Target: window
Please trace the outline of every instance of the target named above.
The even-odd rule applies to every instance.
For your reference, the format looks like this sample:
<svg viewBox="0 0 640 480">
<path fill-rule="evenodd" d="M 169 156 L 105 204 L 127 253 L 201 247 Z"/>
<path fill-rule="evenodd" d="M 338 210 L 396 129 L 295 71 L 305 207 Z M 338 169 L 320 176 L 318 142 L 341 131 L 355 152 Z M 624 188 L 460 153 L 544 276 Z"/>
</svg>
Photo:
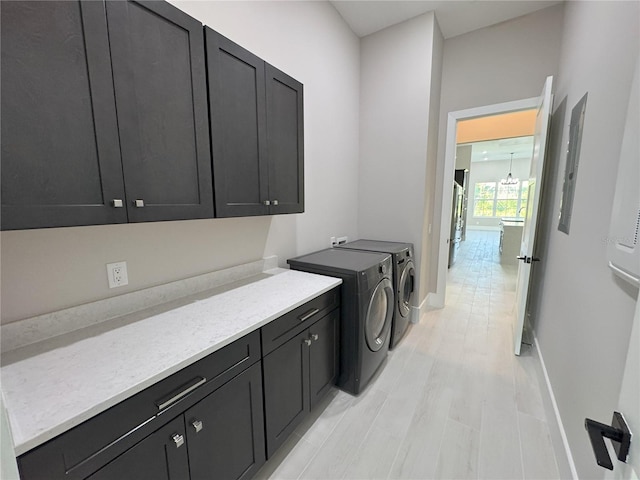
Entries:
<svg viewBox="0 0 640 480">
<path fill-rule="evenodd" d="M 503 185 L 498 182 L 479 182 L 475 184 L 474 191 L 474 202 L 473 217 L 523 217 L 526 209 L 528 192 L 528 181 L 522 181 L 515 185 Z"/>
<path fill-rule="evenodd" d="M 493 217 L 495 198 L 496 182 L 482 182 L 475 184 L 474 205 L 474 216 L 483 217 Z"/>
</svg>

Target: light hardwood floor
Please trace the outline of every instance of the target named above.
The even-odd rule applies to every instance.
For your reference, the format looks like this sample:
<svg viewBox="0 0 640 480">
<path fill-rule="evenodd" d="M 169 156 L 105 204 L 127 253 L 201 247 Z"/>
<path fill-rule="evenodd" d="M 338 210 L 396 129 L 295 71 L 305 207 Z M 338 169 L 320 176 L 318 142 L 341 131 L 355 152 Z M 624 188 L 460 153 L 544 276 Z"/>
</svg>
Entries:
<svg viewBox="0 0 640 480">
<path fill-rule="evenodd" d="M 499 263 L 497 232 L 469 232 L 461 246 L 456 264 L 449 271 L 445 309 L 428 312 L 414 325 L 397 348 L 391 351 L 383 368 L 364 392 L 357 398 L 336 389 L 257 474 L 259 479 L 458 479 L 557 479 L 559 475 L 536 373 L 535 357 L 526 348 L 520 357 L 513 356 L 511 319 L 515 297 L 516 266 L 504 268 Z"/>
</svg>

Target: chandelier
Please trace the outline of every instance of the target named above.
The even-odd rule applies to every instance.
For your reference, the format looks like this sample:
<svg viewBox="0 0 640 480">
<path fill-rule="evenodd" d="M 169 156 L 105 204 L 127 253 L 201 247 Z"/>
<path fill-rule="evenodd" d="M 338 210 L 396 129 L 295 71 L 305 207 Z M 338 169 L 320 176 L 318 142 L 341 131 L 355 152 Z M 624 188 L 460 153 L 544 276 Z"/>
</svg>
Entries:
<svg viewBox="0 0 640 480">
<path fill-rule="evenodd" d="M 500 185 L 516 185 L 519 183 L 519 179 L 513 177 L 511 172 L 512 168 L 513 155 L 513 151 L 511 154 L 511 158 L 510 163 L 509 172 L 506 178 L 501 179 L 500 183 L 502 184 Z"/>
</svg>

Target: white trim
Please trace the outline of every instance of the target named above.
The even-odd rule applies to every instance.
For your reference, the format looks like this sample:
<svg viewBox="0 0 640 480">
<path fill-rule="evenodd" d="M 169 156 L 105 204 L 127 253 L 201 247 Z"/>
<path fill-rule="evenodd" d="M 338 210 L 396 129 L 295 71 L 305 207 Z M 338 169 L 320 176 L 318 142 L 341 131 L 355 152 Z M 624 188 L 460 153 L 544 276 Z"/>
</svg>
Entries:
<svg viewBox="0 0 640 480">
<path fill-rule="evenodd" d="M 423 312 L 422 307 L 423 304 L 424 306 L 424 302 L 422 302 L 421 306 L 411 306 L 410 315 L 410 323 L 415 324 L 419 323 Z"/>
<path fill-rule="evenodd" d="M 540 362 L 546 385 L 551 401 L 565 451 L 573 480 L 579 480 L 578 474 L 563 424 L 552 387 L 539 345 L 538 340 L 534 332 L 534 342 Z"/>
<path fill-rule="evenodd" d="M 434 292 L 430 292 L 427 296 L 425 300 L 427 305 L 435 309 L 439 309 L 444 308 L 445 304 L 445 300 L 444 296 L 442 296 Z"/>
<path fill-rule="evenodd" d="M 435 293 L 438 299 L 442 300 L 441 304 L 443 307 L 446 290 L 446 277 L 448 262 L 448 237 L 450 229 L 451 203 L 455 165 L 456 139 L 456 127 L 458 121 L 511 112 L 533 109 L 538 106 L 539 96 L 531 98 L 451 112 L 448 115 L 443 180 L 443 190 L 440 226 L 440 243 L 438 259 L 437 288 Z"/>
<path fill-rule="evenodd" d="M 429 292 L 419 306 L 412 306 L 411 319 L 411 323 L 419 323 L 421 319 L 423 314 L 430 310 L 439 309 L 444 307 L 444 302 L 439 303 L 439 299 L 435 293 Z"/>
</svg>

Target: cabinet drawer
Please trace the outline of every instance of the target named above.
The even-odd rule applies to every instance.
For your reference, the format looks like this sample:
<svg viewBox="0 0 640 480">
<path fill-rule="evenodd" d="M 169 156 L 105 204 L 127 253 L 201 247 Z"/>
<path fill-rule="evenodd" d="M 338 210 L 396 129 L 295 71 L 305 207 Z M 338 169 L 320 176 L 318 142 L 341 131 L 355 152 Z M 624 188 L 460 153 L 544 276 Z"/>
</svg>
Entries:
<svg viewBox="0 0 640 480">
<path fill-rule="evenodd" d="M 71 480 L 85 478 L 124 451 L 258 361 L 261 357 L 259 332 L 256 331 L 213 353 L 59 436 L 19 457 L 18 461 L 22 480 L 44 478 L 48 480 L 62 478 Z"/>
<path fill-rule="evenodd" d="M 316 321 L 335 308 L 340 305 L 340 286 L 321 295 L 288 313 L 261 328 L 263 355 L 266 355 L 285 342 L 307 328 Z"/>
</svg>

